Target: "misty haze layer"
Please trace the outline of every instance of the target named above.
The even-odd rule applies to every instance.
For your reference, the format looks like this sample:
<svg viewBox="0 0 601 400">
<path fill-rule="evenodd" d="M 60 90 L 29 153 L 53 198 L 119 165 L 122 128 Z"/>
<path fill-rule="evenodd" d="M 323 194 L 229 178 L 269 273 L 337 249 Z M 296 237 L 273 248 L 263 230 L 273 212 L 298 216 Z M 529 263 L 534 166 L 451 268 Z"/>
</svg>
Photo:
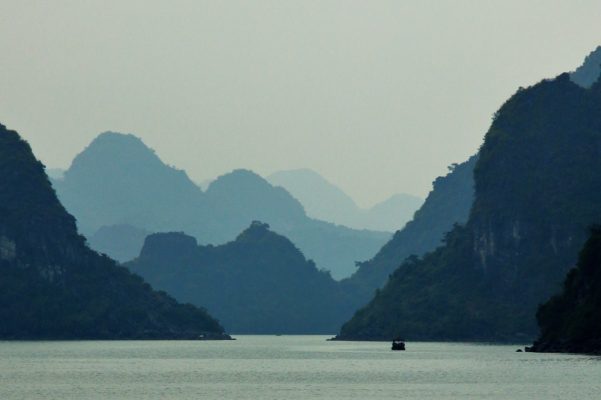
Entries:
<svg viewBox="0 0 601 400">
<path fill-rule="evenodd" d="M 178 1 L 177 7 L 167 3 L 134 1 L 38 2 L 0 1 L 0 52 L 3 56 L 0 89 L 4 101 L 0 117 L 7 124 L 22 131 L 42 161 L 50 167 L 67 168 L 73 157 L 101 131 L 135 132 L 162 155 L 164 160 L 186 170 L 194 181 L 202 182 L 243 166 L 265 176 L 277 171 L 309 167 L 329 177 L 364 208 L 399 192 L 426 196 L 432 179 L 445 173 L 447 165 L 475 154 L 494 112 L 517 88 L 570 69 L 601 41 L 598 23 L 601 12 L 598 0 L 549 2 L 541 1 L 425 1 L 421 0 L 362 2 L 334 1 Z"/>
<path fill-rule="evenodd" d="M 322 269 L 329 270 L 337 280 L 349 276 L 356 270 L 355 262 L 370 259 L 390 237 L 390 233 L 352 229 L 307 217 L 302 205 L 283 188 L 273 186 L 250 170 L 236 170 L 215 179 L 204 192 L 190 180 L 184 171 L 165 165 L 157 155 L 135 136 L 108 132 L 100 135 L 74 159 L 72 165 L 64 174 L 64 178 L 53 181 L 57 194 L 66 207 L 77 219 L 79 228 L 90 240 L 91 245 L 122 261 L 127 261 L 141 251 L 145 232 L 181 231 L 192 235 L 204 244 L 221 244 L 233 240 L 255 220 L 267 223 L 277 232 L 286 236 Z"/>
<path fill-rule="evenodd" d="M 280 171 L 270 175 L 266 179 L 274 185 L 283 187 L 301 202 L 309 216 L 318 219 L 357 229 L 367 229 L 392 232 L 401 229 L 423 202 L 423 200 L 415 196 L 407 194 L 396 194 L 368 209 L 361 209 L 349 195 L 314 171 L 309 169 L 300 169 L 298 170 Z"/>
</svg>

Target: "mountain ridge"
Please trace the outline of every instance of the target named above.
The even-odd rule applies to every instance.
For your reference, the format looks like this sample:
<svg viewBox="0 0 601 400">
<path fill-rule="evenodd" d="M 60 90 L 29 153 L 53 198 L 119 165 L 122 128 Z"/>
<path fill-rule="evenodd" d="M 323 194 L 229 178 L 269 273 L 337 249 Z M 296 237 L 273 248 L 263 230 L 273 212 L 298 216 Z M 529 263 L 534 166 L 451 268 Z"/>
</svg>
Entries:
<svg viewBox="0 0 601 400">
<path fill-rule="evenodd" d="M 275 231 L 288 237 L 321 267 L 330 270 L 338 280 L 355 271 L 355 261 L 370 258 L 388 238 L 388 233 L 363 230 L 354 230 L 307 217 L 301 204 L 284 189 L 275 187 L 252 171 L 239 169 L 223 175 L 214 180 L 204 192 L 188 178 L 185 172 L 165 165 L 156 154 L 135 136 L 104 132 L 75 158 L 71 168 L 65 172 L 65 179 L 52 181 L 67 209 L 77 217 L 80 228 L 90 238 L 103 227 L 128 225 L 144 232 L 183 231 L 196 237 L 201 243 L 218 245 L 233 239 L 255 219 L 268 222 Z M 141 240 L 131 241 L 132 249 L 121 249 L 123 243 L 109 243 L 105 240 L 97 250 L 110 251 L 109 255 L 121 258 L 125 254 L 139 254 L 142 244 Z M 100 242 L 90 240 L 95 245 Z"/>
<path fill-rule="evenodd" d="M 34 156 L 29 145 L 15 132 L 0 124 L 0 227 L 0 320 L 0 337 L 4 339 L 197 339 L 201 335 L 208 335 L 214 338 L 228 338 L 220 324 L 203 310 L 190 305 L 180 304 L 164 293 L 155 291 L 139 277 L 131 273 L 107 257 L 99 255 L 87 247 L 83 236 L 78 234 L 75 220 L 60 203 L 44 171 L 44 167 Z"/>
<path fill-rule="evenodd" d="M 350 277 L 344 280 L 345 284 L 353 287 L 366 303 L 377 289 L 383 287 L 391 274 L 410 256 L 422 256 L 442 245 L 446 233 L 454 228 L 454 224 L 463 224 L 467 221 L 473 201 L 474 192 L 473 171 L 478 155 L 470 157 L 467 161 L 450 166 L 447 175 L 438 177 L 433 181 L 431 190 L 422 206 L 416 212 L 413 218 L 384 245 L 372 259 L 358 263 L 358 270 Z"/>
<path fill-rule="evenodd" d="M 570 81 L 570 74 L 562 74 L 554 79 L 545 80 L 527 89 L 521 89 L 501 107 L 485 137 L 474 172 L 476 197 L 466 225 L 456 227 L 445 236 L 445 245 L 419 259 L 410 259 L 394 272 L 387 285 L 340 330 L 340 339 L 375 338 L 388 339 L 397 335 L 419 340 L 464 340 L 523 341 L 536 336 L 535 308 L 559 289 L 563 277 L 575 261 L 578 250 L 584 241 L 587 226 L 601 219 L 601 178 L 594 173 L 601 168 L 601 144 L 601 86 L 598 82 L 588 90 Z"/>
<path fill-rule="evenodd" d="M 343 321 L 352 314 L 347 295 L 327 271 L 318 270 L 313 262 L 305 258 L 300 250 L 288 239 L 270 230 L 269 225 L 255 221 L 232 241 L 218 246 L 199 246 L 194 238 L 183 233 L 161 233 L 148 236 L 139 257 L 125 265 L 158 287 L 170 293 L 180 300 L 205 305 L 209 311 L 218 317 L 231 332 L 250 334 L 326 334 L 335 331 Z"/>
<path fill-rule="evenodd" d="M 356 229 L 367 229 L 379 231 L 395 231 L 403 227 L 424 200 L 419 197 L 403 193 L 397 193 L 369 208 L 360 208 L 352 198 L 341 189 L 327 180 L 314 170 L 305 168 L 301 169 L 277 171 L 265 178 L 274 185 L 282 187 L 292 194 L 304 207 L 310 217 Z"/>
</svg>

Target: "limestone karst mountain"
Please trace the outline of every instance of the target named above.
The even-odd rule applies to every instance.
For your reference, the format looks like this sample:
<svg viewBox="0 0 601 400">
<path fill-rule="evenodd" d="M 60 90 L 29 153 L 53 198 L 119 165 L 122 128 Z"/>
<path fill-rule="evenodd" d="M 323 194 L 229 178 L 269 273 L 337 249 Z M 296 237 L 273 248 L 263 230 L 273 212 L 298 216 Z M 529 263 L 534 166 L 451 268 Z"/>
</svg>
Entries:
<svg viewBox="0 0 601 400">
<path fill-rule="evenodd" d="M 306 260 L 301 252 L 286 238 L 271 231 L 268 225 L 258 222 L 254 222 L 233 241 L 219 246 L 199 246 L 194 238 L 181 233 L 162 233 L 149 236 L 139 257 L 125 266 L 141 275 L 153 285 L 175 296 L 178 300 L 205 305 L 210 313 L 217 316 L 228 330 L 235 333 L 268 334 L 328 334 L 336 331 L 345 319 L 351 316 L 354 309 L 350 296 L 327 272 L 318 270 L 313 262 Z"/>
<path fill-rule="evenodd" d="M 568 74 L 563 74 L 554 79 L 546 80 L 526 89 L 521 89 L 500 108 L 487 134 L 474 170 L 475 200 L 467 223 L 454 229 L 445 236 L 444 246 L 420 259 L 411 258 L 395 271 L 387 285 L 341 329 L 340 338 L 388 338 L 398 335 L 411 339 L 446 340 L 522 340 L 534 338 L 537 330 L 534 316 L 537 306 L 559 290 L 566 273 L 574 264 L 579 250 L 585 241 L 588 226 L 601 220 L 601 123 L 601 85 L 598 80 L 588 89 L 573 83 Z"/>
<path fill-rule="evenodd" d="M 227 338 L 218 322 L 201 309 L 190 305 L 180 304 L 164 293 L 155 291 L 141 279 L 107 257 L 99 255 L 87 247 L 84 238 L 78 234 L 74 218 L 68 214 L 58 200 L 40 162 L 36 160 L 28 144 L 16 133 L 0 125 L 0 321 L 0 339 L 197 339 L 201 334 L 217 338 Z"/>
<path fill-rule="evenodd" d="M 59 197 L 67 209 L 76 217 L 79 227 L 86 236 L 93 238 L 100 228 L 126 225 L 149 232 L 182 231 L 192 235 L 204 244 L 222 244 L 233 239 L 254 220 L 260 220 L 270 224 L 273 230 L 288 237 L 311 259 L 321 268 L 329 270 L 335 278 L 340 279 L 351 275 L 356 270 L 355 261 L 371 258 L 390 237 L 390 233 L 346 228 L 307 217 L 301 204 L 282 188 L 274 187 L 258 175 L 249 170 L 236 170 L 215 179 L 204 192 L 190 180 L 185 172 L 164 164 L 154 152 L 135 136 L 107 132 L 99 136 L 81 153 L 76 157 L 62 179 L 53 181 Z M 132 249 L 108 254 L 120 258 L 122 254 L 138 254 L 142 243 L 138 241 L 131 241 Z M 105 242 L 100 251 L 119 247 L 121 243 L 110 244 Z"/>
<path fill-rule="evenodd" d="M 392 231 L 400 230 L 424 201 L 416 196 L 401 193 L 392 196 L 368 209 L 359 208 L 353 199 L 338 187 L 325 179 L 315 171 L 308 169 L 279 171 L 270 175 L 266 179 L 274 185 L 283 187 L 295 197 L 304 207 L 310 217 L 357 229 L 369 229 L 379 231 Z"/>
<path fill-rule="evenodd" d="M 423 204 L 411 220 L 403 228 L 396 232 L 390 241 L 386 243 L 372 259 L 359 263 L 359 268 L 351 277 L 345 280 L 344 284 L 351 286 L 362 299 L 363 304 L 369 301 L 375 290 L 384 286 L 389 277 L 402 263 L 405 259 L 413 255 L 420 256 L 435 249 L 443 244 L 444 235 L 451 230 L 455 224 L 463 224 L 467 221 L 474 197 L 473 171 L 477 160 L 477 156 L 471 156 L 466 162 L 449 166 L 449 173 L 434 180 L 431 191 Z"/>
</svg>

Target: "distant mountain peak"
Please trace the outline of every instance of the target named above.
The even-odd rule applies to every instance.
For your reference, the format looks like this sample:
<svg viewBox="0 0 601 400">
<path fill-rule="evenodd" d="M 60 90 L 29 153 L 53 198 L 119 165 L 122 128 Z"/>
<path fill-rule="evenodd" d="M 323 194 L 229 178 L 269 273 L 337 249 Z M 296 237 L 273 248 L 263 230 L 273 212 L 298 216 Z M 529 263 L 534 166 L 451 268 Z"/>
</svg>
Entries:
<svg viewBox="0 0 601 400">
<path fill-rule="evenodd" d="M 215 190 L 223 186 L 228 187 L 232 186 L 237 187 L 240 185 L 249 186 L 271 186 L 264 178 L 252 171 L 247 169 L 235 169 L 232 171 L 222 175 L 212 181 L 207 190 Z"/>
<path fill-rule="evenodd" d="M 94 141 L 113 140 L 122 140 L 124 139 L 129 140 L 133 140 L 142 143 L 142 140 L 133 134 L 129 133 L 125 133 L 113 131 L 104 131 L 98 135 Z"/>
<path fill-rule="evenodd" d="M 187 218 L 178 218 L 183 209 L 196 213 L 200 212 L 195 202 L 204 194 L 189 178 L 185 172 L 167 165 L 137 136 L 112 132 L 106 132 L 99 135 L 81 152 L 77 155 L 61 181 L 56 183 L 55 187 L 63 204 L 78 217 L 79 226 L 82 232 L 89 235 L 104 225 L 128 224 L 150 231 L 165 230 L 173 225 L 164 222 L 178 221 L 177 229 L 181 229 Z M 156 225 L 148 222 L 153 220 L 157 221 Z"/>
<path fill-rule="evenodd" d="M 244 168 L 236 168 L 229 173 L 222 175 L 225 176 L 250 177 L 255 178 L 257 178 L 262 180 L 262 178 L 252 170 Z"/>
<path fill-rule="evenodd" d="M 95 169 L 99 172 L 104 170 L 104 175 L 111 177 L 115 177 L 121 171 L 125 171 L 129 174 L 138 172 L 144 174 L 152 169 L 156 170 L 164 167 L 172 169 L 163 163 L 153 150 L 146 145 L 140 138 L 132 134 L 125 134 L 113 132 L 105 132 L 100 134 L 91 141 L 89 145 L 74 158 L 70 167 L 64 174 L 64 178 L 68 180 L 71 177 L 88 174 L 90 170 Z"/>
<path fill-rule="evenodd" d="M 598 47 L 588 55 L 587 55 L 582 65 L 569 75 L 573 82 L 584 88 L 590 88 L 598 80 L 601 73 L 601 46 Z"/>
<path fill-rule="evenodd" d="M 100 134 L 80 153 L 74 158 L 71 168 L 66 172 L 68 173 L 73 169 L 78 167 L 82 163 L 98 161 L 105 161 L 110 160 L 112 161 L 129 160 L 133 158 L 142 161 L 149 161 L 154 163 L 161 162 L 159 158 L 152 149 L 145 144 L 140 138 L 132 134 L 126 134 L 108 131 Z"/>
<path fill-rule="evenodd" d="M 385 232 L 391 232 L 401 229 L 423 202 L 423 200 L 415 196 L 404 194 L 397 194 L 368 209 L 360 208 L 350 196 L 337 186 L 312 169 L 303 168 L 298 169 L 279 171 L 268 176 L 267 180 L 274 185 L 284 188 L 301 203 L 310 217 L 356 229 L 367 229 Z"/>
<path fill-rule="evenodd" d="M 303 206 L 283 188 L 273 186 L 261 176 L 252 171 L 245 169 L 237 169 L 219 177 L 211 183 L 206 192 L 207 196 L 213 201 L 218 202 L 223 206 L 228 204 L 232 213 L 244 213 L 250 206 L 255 211 L 251 214 L 246 213 L 244 226 L 254 220 L 261 220 L 276 225 L 276 219 L 287 220 L 294 219 L 298 221 L 306 218 Z"/>
<path fill-rule="evenodd" d="M 254 220 L 249 227 L 239 234 L 236 239 L 236 242 L 247 241 L 253 241 L 269 239 L 269 238 L 273 239 L 277 237 L 284 237 L 272 231 L 269 224 Z M 287 238 L 284 239 L 288 240 Z"/>
<path fill-rule="evenodd" d="M 247 230 L 265 231 L 269 231 L 270 229 L 270 225 L 266 223 L 260 222 L 262 221 L 255 221 L 257 220 L 253 221 L 252 222 L 250 226 Z"/>
<path fill-rule="evenodd" d="M 184 257 L 194 253 L 198 248 L 198 244 L 195 238 L 182 232 L 167 232 L 165 233 L 156 233 L 147 236 L 145 240 L 144 245 L 140 254 L 140 259 L 144 260 L 157 258 L 162 259 L 168 254 L 172 253 L 178 257 Z"/>
<path fill-rule="evenodd" d="M 94 148 L 103 149 L 107 148 L 116 149 L 120 149 L 124 148 L 129 149 L 135 148 L 154 153 L 154 151 L 145 144 L 142 139 L 135 135 L 130 133 L 122 133 L 111 131 L 105 131 L 94 138 L 88 147 L 94 149 Z"/>
<path fill-rule="evenodd" d="M 219 177 L 203 192 L 183 171 L 167 165 L 136 136 L 111 132 L 100 135 L 78 155 L 63 179 L 53 182 L 63 204 L 76 216 L 80 230 L 89 237 L 97 249 L 125 261 L 140 253 L 147 232 L 183 231 L 192 235 L 201 243 L 219 244 L 231 241 L 255 219 L 269 223 L 274 231 L 287 236 L 310 257 L 320 265 L 333 271 L 336 277 L 348 275 L 354 270 L 354 261 L 371 257 L 388 238 L 387 233 L 351 230 L 308 218 L 301 203 L 283 188 L 274 186 L 251 170 L 237 169 Z M 129 225 L 137 229 L 132 236 L 114 226 Z M 99 231 L 101 227 L 114 227 L 110 230 Z"/>
</svg>

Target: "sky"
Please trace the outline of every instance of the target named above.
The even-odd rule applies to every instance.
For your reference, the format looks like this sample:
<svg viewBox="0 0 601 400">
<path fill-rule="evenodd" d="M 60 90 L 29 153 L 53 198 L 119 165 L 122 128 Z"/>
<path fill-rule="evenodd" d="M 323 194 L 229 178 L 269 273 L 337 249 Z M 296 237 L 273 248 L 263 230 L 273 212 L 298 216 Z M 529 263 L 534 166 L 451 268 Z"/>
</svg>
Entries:
<svg viewBox="0 0 601 400">
<path fill-rule="evenodd" d="M 0 1 L 0 123 L 20 132 L 47 167 L 67 168 L 72 160 L 96 135 L 107 130 L 132 133 L 142 138 L 167 163 L 185 170 L 198 183 L 238 168 L 248 168 L 264 175 L 283 169 L 312 168 L 347 192 L 362 206 L 369 206 L 399 191 L 426 197 L 434 178 L 446 173 L 448 164 L 464 161 L 478 150 L 496 109 L 519 88 L 576 68 L 588 53 L 601 44 L 601 1 L 577 1 L 472 0 L 436 1 L 160 1 Z"/>
</svg>

